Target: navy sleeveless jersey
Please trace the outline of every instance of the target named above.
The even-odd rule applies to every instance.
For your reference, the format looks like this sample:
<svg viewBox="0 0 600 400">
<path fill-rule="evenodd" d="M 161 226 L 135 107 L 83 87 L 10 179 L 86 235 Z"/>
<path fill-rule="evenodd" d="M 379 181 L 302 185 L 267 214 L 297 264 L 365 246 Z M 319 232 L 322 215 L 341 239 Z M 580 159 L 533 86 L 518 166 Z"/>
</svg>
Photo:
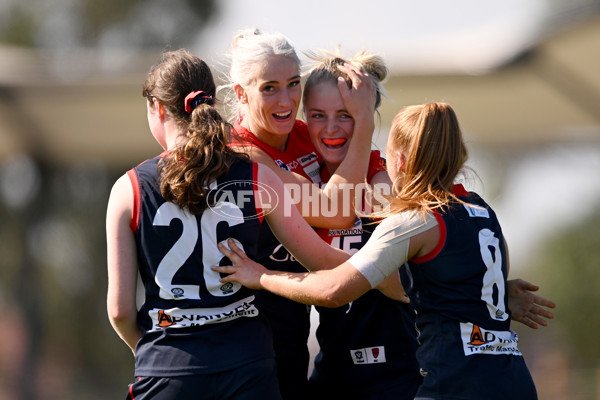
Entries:
<svg viewBox="0 0 600 400">
<path fill-rule="evenodd" d="M 272 329 L 277 362 L 280 388 L 284 400 L 305 399 L 309 357 L 307 344 L 310 331 L 310 306 L 295 302 L 267 291 L 263 290 L 256 293 L 256 304 L 260 311 L 267 319 Z M 310 139 L 306 123 L 297 119 L 289 135 L 285 152 L 260 141 L 254 134 L 242 126 L 243 116 L 233 126 L 232 146 L 249 146 L 261 149 L 281 168 L 301 175 L 315 183 L 320 183 L 320 158 Z M 277 239 L 267 224 L 263 224 L 260 229 L 257 261 L 269 269 L 294 272 L 305 272 L 306 270 L 287 250 Z"/>
<path fill-rule="evenodd" d="M 417 341 L 414 327 L 415 315 L 410 305 L 390 299 L 377 290 L 371 290 L 347 305 L 337 308 L 316 307 L 319 313 L 319 325 L 316 331 L 316 336 L 321 350 L 315 358 L 314 369 L 310 380 L 312 389 L 317 397 L 332 393 L 342 396 L 350 396 L 354 398 L 365 398 L 377 392 L 393 390 L 398 400 L 412 400 L 421 381 L 416 356 Z M 352 254 L 364 245 L 375 227 L 370 219 L 359 219 L 351 229 L 318 229 L 319 234 L 330 244 Z"/>
<path fill-rule="evenodd" d="M 286 150 L 282 151 L 258 140 L 255 135 L 242 126 L 242 116 L 234 125 L 235 134 L 231 136 L 234 145 L 251 146 L 259 148 L 272 158 L 280 168 L 300 174 L 309 180 L 316 183 L 320 183 L 320 158 L 311 142 L 306 123 L 297 119 L 289 135 Z M 267 317 L 273 327 L 275 340 L 306 347 L 306 342 L 309 334 L 310 326 L 309 313 L 310 307 L 287 299 L 267 291 L 258 291 L 257 296 L 257 304 Z M 275 270 L 294 272 L 306 272 L 305 268 L 293 257 L 277 239 L 267 224 L 263 224 L 260 229 L 258 253 L 258 261 L 267 268 Z"/>
<path fill-rule="evenodd" d="M 251 258 L 255 256 L 260 218 L 254 203 L 254 182 L 256 165 L 245 161 L 235 161 L 227 174 L 211 184 L 211 196 L 215 201 L 212 207 L 195 216 L 165 200 L 159 190 L 159 156 L 146 161 L 128 172 L 134 191 L 134 211 L 131 225 L 137 242 L 139 271 L 144 287 L 145 298 L 138 313 L 138 323 L 143 334 L 136 347 L 135 376 L 171 376 L 209 373 L 228 370 L 252 361 L 274 356 L 270 331 L 266 322 L 254 305 L 255 292 L 238 284 L 219 283 L 219 274 L 209 269 L 213 264 L 226 265 L 229 261 L 218 250 L 215 244 L 232 236 L 238 241 Z"/>
<path fill-rule="evenodd" d="M 510 328 L 510 316 L 506 286 L 507 272 L 506 252 L 502 230 L 494 212 L 477 194 L 467 192 L 461 185 L 457 185 L 454 192 L 465 204 L 456 202 L 435 213 L 440 228 L 441 236 L 437 247 L 428 255 L 410 260 L 400 271 L 403 285 L 416 311 L 419 346 L 417 358 L 425 376 L 417 396 L 444 399 L 537 399 L 536 390 L 523 358 L 517 346 L 518 337 Z"/>
<path fill-rule="evenodd" d="M 316 307 L 319 313 L 319 324 L 316 334 L 320 350 L 315 359 L 313 372 L 310 378 L 311 390 L 316 398 L 324 398 L 328 396 L 356 398 L 369 398 L 385 391 L 389 397 L 394 393 L 396 400 L 412 400 L 421 381 L 421 377 L 416 359 L 417 340 L 414 328 L 415 314 L 410 305 L 390 299 L 377 290 L 371 290 L 347 305 L 338 308 Z M 365 244 L 376 226 L 371 219 L 357 217 L 354 227 L 347 229 L 315 229 L 321 238 L 332 246 L 353 254 Z M 373 150 L 370 156 L 367 178 L 369 183 L 377 173 L 386 170 L 385 161 L 380 155 L 380 151 Z M 324 182 L 330 179 L 329 169 L 323 168 L 320 174 Z"/>
</svg>

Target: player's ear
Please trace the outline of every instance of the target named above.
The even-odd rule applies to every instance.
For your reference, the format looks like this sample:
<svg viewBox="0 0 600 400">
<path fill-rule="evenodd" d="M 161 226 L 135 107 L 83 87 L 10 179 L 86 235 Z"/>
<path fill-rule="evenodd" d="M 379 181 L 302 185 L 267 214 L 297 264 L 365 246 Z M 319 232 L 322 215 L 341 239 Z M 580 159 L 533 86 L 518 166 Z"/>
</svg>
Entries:
<svg viewBox="0 0 600 400">
<path fill-rule="evenodd" d="M 234 86 L 234 90 L 237 98 L 242 104 L 246 104 L 248 103 L 247 94 L 245 90 L 241 85 L 237 84 Z"/>
<path fill-rule="evenodd" d="M 398 172 L 402 172 L 404 169 L 406 165 L 406 159 L 404 153 L 399 150 L 396 150 L 396 152 L 397 170 Z"/>
<path fill-rule="evenodd" d="M 151 106 L 158 117 L 161 121 L 164 120 L 166 111 L 163 105 L 154 97 L 152 99 L 152 106 Z"/>
</svg>

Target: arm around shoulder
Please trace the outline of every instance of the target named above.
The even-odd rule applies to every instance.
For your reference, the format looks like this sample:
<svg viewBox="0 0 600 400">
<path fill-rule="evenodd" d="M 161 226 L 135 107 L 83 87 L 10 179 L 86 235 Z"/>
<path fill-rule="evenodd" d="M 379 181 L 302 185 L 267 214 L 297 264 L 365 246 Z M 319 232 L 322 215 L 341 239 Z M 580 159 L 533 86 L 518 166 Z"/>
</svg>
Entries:
<svg viewBox="0 0 600 400">
<path fill-rule="evenodd" d="M 323 210 L 328 210 L 335 209 L 339 210 L 343 209 L 344 193 L 349 191 L 343 185 L 335 186 L 337 190 L 328 190 L 311 181 L 304 176 L 297 173 L 280 168 L 267 153 L 258 148 L 253 147 L 243 150 L 251 156 L 252 161 L 262 164 L 273 172 L 283 183 L 288 188 L 290 196 L 291 202 L 298 210 L 308 224 L 315 227 L 340 228 L 351 226 L 354 221 L 355 213 L 353 209 L 345 213 L 324 213 Z"/>
<path fill-rule="evenodd" d="M 277 238 L 303 266 L 310 270 L 329 269 L 336 267 L 349 258 L 349 254 L 330 246 L 320 238 L 300 214 L 292 202 L 291 195 L 278 177 L 268 168 L 259 163 L 258 176 L 258 181 L 274 191 L 270 196 L 264 196 L 259 193 L 258 200 L 265 213 L 265 217 L 271 229 Z M 277 199 L 276 206 L 271 200 L 268 205 L 260 203 L 262 198 Z"/>
<path fill-rule="evenodd" d="M 264 289 L 297 302 L 327 307 L 339 307 L 352 301 L 371 289 L 370 282 L 355 268 L 351 264 L 346 262 L 333 269 L 302 273 L 296 273 L 268 270 L 261 265 L 249 259 L 243 251 L 237 246 L 233 240 L 229 239 L 226 247 L 222 242 L 218 245 L 221 252 L 231 260 L 232 265 L 226 266 L 213 266 L 212 270 L 229 275 L 222 277 L 220 282 L 236 282 L 253 289 Z"/>
</svg>

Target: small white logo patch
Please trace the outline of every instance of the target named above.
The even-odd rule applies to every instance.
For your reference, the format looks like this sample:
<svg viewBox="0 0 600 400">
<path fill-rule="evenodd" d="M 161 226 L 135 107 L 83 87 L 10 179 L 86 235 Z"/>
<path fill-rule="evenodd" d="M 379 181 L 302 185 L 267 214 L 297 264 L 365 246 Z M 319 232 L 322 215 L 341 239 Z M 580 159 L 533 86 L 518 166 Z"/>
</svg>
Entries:
<svg viewBox="0 0 600 400">
<path fill-rule="evenodd" d="M 376 347 L 372 347 L 354 350 L 350 350 L 351 355 L 354 365 L 367 364 L 371 364 L 386 363 L 385 350 L 384 346 L 378 346 Z"/>
<path fill-rule="evenodd" d="M 490 218 L 488 210 L 482 207 L 476 206 L 475 205 L 463 204 L 463 205 L 467 211 L 470 217 L 477 217 Z"/>
<path fill-rule="evenodd" d="M 320 183 L 321 181 L 320 171 L 320 167 L 318 163 L 314 162 L 307 165 L 303 166 L 303 168 L 305 172 L 310 178 L 314 183 Z"/>
</svg>

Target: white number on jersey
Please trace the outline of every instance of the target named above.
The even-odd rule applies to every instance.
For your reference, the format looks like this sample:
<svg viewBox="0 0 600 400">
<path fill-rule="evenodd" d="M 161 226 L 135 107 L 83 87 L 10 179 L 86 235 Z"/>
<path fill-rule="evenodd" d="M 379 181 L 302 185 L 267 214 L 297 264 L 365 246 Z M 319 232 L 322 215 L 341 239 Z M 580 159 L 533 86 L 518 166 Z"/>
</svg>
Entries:
<svg viewBox="0 0 600 400">
<path fill-rule="evenodd" d="M 509 316 L 506 311 L 504 301 L 505 287 L 504 278 L 502 270 L 502 256 L 499 244 L 499 240 L 490 229 L 482 229 L 479 233 L 479 239 L 481 255 L 487 269 L 484 275 L 481 298 L 486 303 L 491 319 L 505 321 Z M 493 297 L 494 287 L 497 287 L 497 298 L 495 302 Z"/>
<path fill-rule="evenodd" d="M 362 242 L 362 235 L 349 235 L 347 236 L 336 236 L 332 238 L 330 245 L 332 247 L 340 249 L 352 255 L 356 253 L 360 249 Z"/>
<path fill-rule="evenodd" d="M 200 299 L 200 287 L 196 285 L 173 284 L 173 278 L 191 255 L 198 242 L 199 236 L 197 221 L 195 216 L 190 214 L 172 203 L 166 202 L 158 209 L 153 222 L 154 226 L 169 226 L 173 219 L 179 219 L 183 225 L 182 235 L 162 259 L 157 269 L 155 280 L 160 289 L 160 297 L 164 299 Z M 216 227 L 219 222 L 226 222 L 231 226 L 243 223 L 243 215 L 241 210 L 234 204 L 226 202 L 221 203 L 220 207 L 232 208 L 226 213 L 217 214 L 210 208 L 205 210 L 201 216 L 202 260 L 204 264 L 198 266 L 202 271 L 207 290 L 214 296 L 227 296 L 236 293 L 241 287 L 239 283 L 227 284 L 227 288 L 219 281 L 220 275 L 209 267 L 217 264 L 224 255 L 216 248 Z M 237 242 L 238 246 L 243 250 L 241 243 Z"/>
</svg>

